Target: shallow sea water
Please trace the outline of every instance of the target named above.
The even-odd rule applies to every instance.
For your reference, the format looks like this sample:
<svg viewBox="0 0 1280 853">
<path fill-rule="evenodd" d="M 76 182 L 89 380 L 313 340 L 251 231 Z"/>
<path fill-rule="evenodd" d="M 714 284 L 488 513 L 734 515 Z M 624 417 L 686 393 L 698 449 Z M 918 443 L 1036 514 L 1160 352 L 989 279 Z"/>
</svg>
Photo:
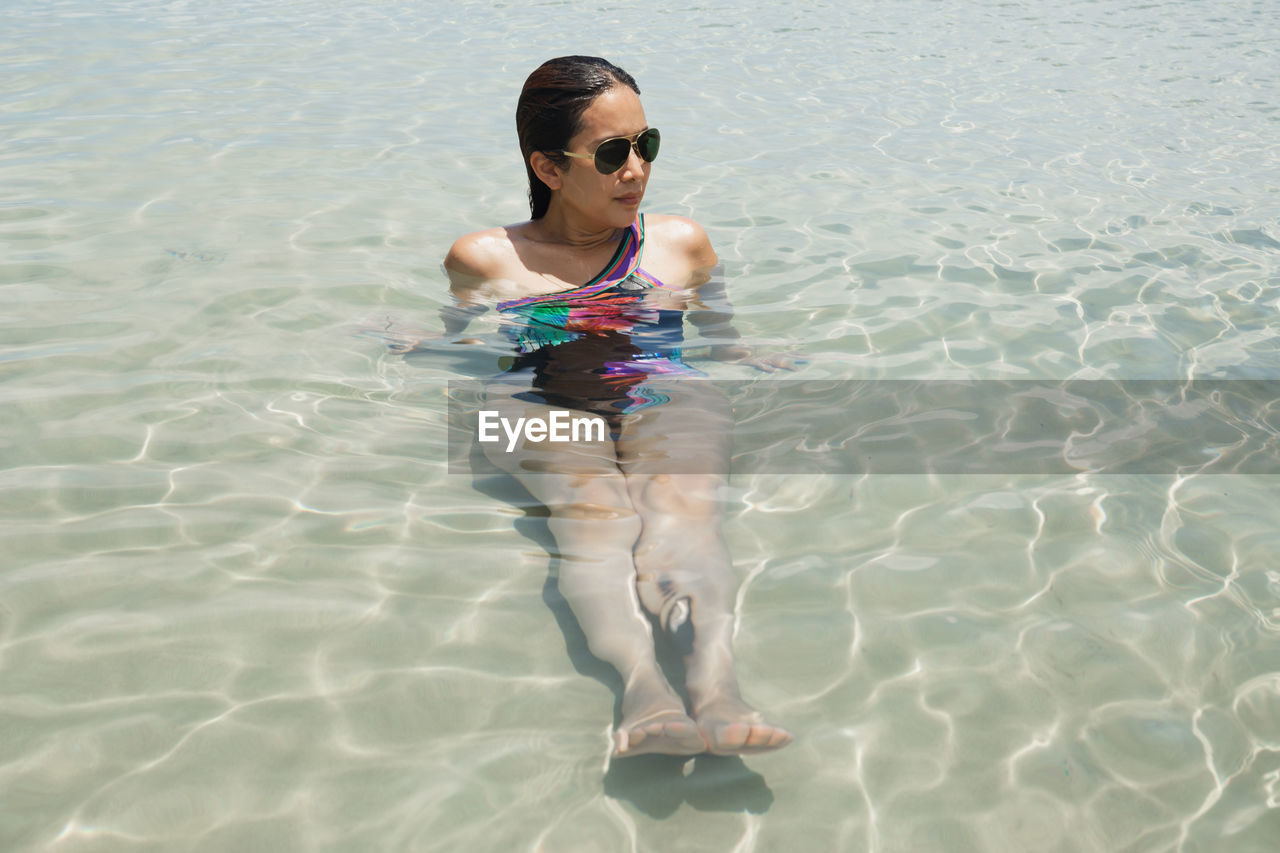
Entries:
<svg viewBox="0 0 1280 853">
<path fill-rule="evenodd" d="M 433 359 L 396 357 L 360 328 L 385 322 L 432 327 L 446 291 L 438 263 L 456 235 L 526 215 L 512 112 L 522 78 L 545 57 L 575 52 L 604 54 L 635 74 L 664 143 L 644 208 L 698 218 L 719 250 L 745 335 L 810 355 L 803 379 L 1280 379 L 1280 113 L 1280 7 L 1275 3 L 1092 3 L 636 4 L 29 2 L 6 3 L 0 89 L 0 850 L 419 850 L 1264 851 L 1280 838 L 1280 547 L 1275 478 L 1247 475 L 740 476 L 724 526 L 741 580 L 736 645 L 745 696 L 798 737 L 781 753 L 744 759 L 607 761 L 615 682 L 588 654 L 550 579 L 553 547 L 542 519 L 508 480 L 448 475 L 445 465 L 445 382 L 487 370 L 484 353 Z M 743 366 L 702 365 L 718 377 L 747 378 Z"/>
</svg>

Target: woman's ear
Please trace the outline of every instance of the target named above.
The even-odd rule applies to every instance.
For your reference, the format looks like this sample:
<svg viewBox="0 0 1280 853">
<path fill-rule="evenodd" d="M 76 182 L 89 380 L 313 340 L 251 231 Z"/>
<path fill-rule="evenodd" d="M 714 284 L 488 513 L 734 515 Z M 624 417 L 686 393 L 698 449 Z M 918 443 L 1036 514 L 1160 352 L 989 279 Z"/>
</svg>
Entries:
<svg viewBox="0 0 1280 853">
<path fill-rule="evenodd" d="M 562 186 L 562 177 L 558 168 L 554 162 L 543 153 L 538 150 L 530 154 L 530 164 L 535 175 L 551 190 L 559 190 Z"/>
</svg>

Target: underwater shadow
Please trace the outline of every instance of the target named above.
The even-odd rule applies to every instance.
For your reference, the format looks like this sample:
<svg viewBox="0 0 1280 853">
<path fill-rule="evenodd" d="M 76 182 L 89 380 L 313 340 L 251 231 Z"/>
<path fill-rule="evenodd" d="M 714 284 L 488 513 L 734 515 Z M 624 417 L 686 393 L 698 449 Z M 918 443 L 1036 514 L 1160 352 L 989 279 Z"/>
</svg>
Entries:
<svg viewBox="0 0 1280 853">
<path fill-rule="evenodd" d="M 604 779 L 604 792 L 610 797 L 628 802 L 652 818 L 669 817 L 684 803 L 700 811 L 765 813 L 772 806 L 774 796 L 762 775 L 750 769 L 739 756 L 704 755 L 692 756 L 641 755 L 612 761 Z"/>
</svg>

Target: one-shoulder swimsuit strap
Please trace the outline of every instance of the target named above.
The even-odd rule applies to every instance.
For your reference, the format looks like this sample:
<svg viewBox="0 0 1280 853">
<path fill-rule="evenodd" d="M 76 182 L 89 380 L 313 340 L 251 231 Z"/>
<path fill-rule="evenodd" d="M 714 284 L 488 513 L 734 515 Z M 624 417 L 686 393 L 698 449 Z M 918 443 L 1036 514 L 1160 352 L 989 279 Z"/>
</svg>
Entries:
<svg viewBox="0 0 1280 853">
<path fill-rule="evenodd" d="M 667 288 L 666 284 L 640 266 L 644 245 L 644 218 L 642 213 L 628 228 L 612 258 L 602 271 L 585 284 L 579 287 L 502 302 L 498 306 L 499 312 L 544 303 L 559 303 L 567 301 L 578 303 L 597 297 L 607 300 L 618 290 L 638 290 L 653 287 Z M 629 288 L 621 284 L 629 278 L 637 280 L 643 286 L 634 288 Z"/>
</svg>

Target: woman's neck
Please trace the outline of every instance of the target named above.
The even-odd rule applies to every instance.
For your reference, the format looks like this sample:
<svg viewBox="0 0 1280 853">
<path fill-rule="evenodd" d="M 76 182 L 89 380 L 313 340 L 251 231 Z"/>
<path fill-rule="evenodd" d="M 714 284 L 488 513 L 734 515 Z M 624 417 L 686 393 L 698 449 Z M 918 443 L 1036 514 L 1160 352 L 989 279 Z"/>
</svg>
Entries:
<svg viewBox="0 0 1280 853">
<path fill-rule="evenodd" d="M 590 251 L 605 245 L 615 244 L 620 237 L 618 228 L 595 221 L 588 221 L 557 203 L 558 199 L 554 197 L 544 217 L 533 221 L 539 241 L 563 244 L 577 250 Z"/>
</svg>

